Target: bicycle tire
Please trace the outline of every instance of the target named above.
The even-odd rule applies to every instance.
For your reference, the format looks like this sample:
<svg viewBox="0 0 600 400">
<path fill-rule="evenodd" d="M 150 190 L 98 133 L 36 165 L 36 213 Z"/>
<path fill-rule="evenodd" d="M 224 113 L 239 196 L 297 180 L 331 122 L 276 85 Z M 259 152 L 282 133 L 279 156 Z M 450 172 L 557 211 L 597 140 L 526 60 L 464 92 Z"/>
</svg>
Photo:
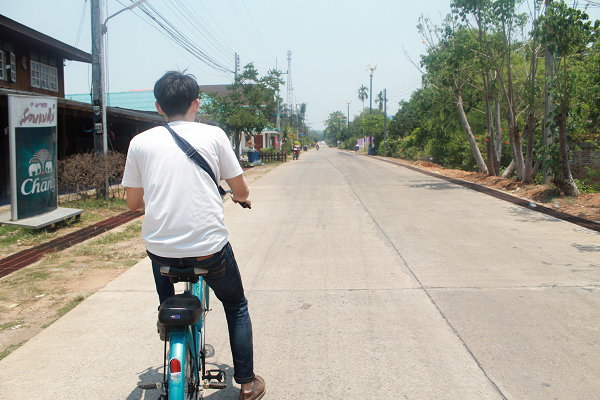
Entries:
<svg viewBox="0 0 600 400">
<path fill-rule="evenodd" d="M 184 392 L 186 400 L 199 400 L 199 381 L 195 379 L 200 375 L 196 375 L 196 370 L 194 367 L 194 360 L 191 348 L 188 341 L 186 344 L 186 359 L 185 364 L 184 387 Z"/>
<path fill-rule="evenodd" d="M 206 343 L 205 339 L 206 331 L 206 314 L 209 309 L 209 288 L 206 282 L 202 281 L 201 297 L 200 298 L 203 304 L 205 312 L 204 313 L 201 320 L 200 333 L 200 351 L 206 356 Z M 202 375 L 206 371 L 201 371 Z"/>
<path fill-rule="evenodd" d="M 168 380 L 167 391 L 169 400 L 197 400 L 199 395 L 199 389 L 200 382 L 196 379 L 196 375 L 194 367 L 194 360 L 190 346 L 190 341 L 187 340 L 188 328 L 182 330 L 172 331 L 169 338 L 170 344 L 170 348 L 169 363 L 167 364 L 168 372 Z M 170 364 L 172 359 L 176 359 L 180 361 L 181 369 L 180 373 L 172 373 Z"/>
</svg>

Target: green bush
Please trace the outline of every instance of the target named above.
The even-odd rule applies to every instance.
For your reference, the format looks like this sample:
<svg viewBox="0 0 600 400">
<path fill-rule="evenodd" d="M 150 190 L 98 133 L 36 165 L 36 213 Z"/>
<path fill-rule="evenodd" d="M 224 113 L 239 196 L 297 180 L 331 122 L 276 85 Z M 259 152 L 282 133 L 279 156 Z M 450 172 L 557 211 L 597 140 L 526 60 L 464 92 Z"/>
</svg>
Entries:
<svg viewBox="0 0 600 400">
<path fill-rule="evenodd" d="M 275 152 L 273 148 L 271 147 L 267 147 L 259 150 L 261 154 L 273 154 Z"/>
</svg>

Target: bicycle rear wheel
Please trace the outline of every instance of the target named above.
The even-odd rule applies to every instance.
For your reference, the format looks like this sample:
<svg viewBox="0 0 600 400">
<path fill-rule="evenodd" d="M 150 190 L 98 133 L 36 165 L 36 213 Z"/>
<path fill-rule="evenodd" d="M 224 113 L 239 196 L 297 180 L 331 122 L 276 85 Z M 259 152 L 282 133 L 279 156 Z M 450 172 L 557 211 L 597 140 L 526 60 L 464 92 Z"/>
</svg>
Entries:
<svg viewBox="0 0 600 400">
<path fill-rule="evenodd" d="M 202 285 L 201 289 L 200 298 L 204 307 L 204 312 L 201 320 L 201 324 L 199 328 L 200 330 L 200 338 L 199 349 L 205 357 L 206 353 L 206 343 L 205 339 L 206 327 L 205 319 L 206 321 L 206 314 L 209 309 L 209 288 L 206 282 L 202 280 Z M 205 373 L 205 371 L 203 370 L 200 372 Z"/>
<path fill-rule="evenodd" d="M 196 400 L 200 398 L 199 388 L 200 386 L 199 369 L 199 363 L 191 345 L 191 340 L 186 340 L 187 332 L 181 331 L 170 334 L 170 353 L 168 365 L 168 400 Z"/>
<path fill-rule="evenodd" d="M 195 356 L 188 342 L 186 345 L 186 358 L 184 376 L 184 383 L 185 387 L 184 392 L 186 400 L 197 400 L 201 398 L 199 394 L 199 389 L 200 383 L 199 378 L 200 374 L 197 370 L 197 359 L 195 362 Z"/>
</svg>

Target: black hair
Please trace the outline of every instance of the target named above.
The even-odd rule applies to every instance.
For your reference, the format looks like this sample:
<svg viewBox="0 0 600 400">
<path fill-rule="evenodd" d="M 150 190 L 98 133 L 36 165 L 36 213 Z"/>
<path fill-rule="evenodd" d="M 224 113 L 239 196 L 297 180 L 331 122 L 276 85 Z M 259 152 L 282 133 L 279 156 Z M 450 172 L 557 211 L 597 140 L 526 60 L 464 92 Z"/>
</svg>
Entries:
<svg viewBox="0 0 600 400">
<path fill-rule="evenodd" d="M 198 99 L 199 91 L 199 87 L 193 75 L 175 71 L 169 71 L 162 76 L 155 84 L 154 89 L 154 95 L 163 112 L 168 116 L 185 114 L 194 100 Z"/>
</svg>

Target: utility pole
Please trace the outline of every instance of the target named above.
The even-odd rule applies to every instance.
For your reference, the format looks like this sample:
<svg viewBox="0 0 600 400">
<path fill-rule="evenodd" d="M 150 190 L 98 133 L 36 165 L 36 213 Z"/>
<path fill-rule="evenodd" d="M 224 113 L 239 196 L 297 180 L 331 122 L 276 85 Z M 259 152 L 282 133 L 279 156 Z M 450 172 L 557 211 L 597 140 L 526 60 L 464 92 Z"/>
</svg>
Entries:
<svg viewBox="0 0 600 400">
<path fill-rule="evenodd" d="M 105 153 L 105 141 L 106 135 L 103 129 L 104 98 L 103 53 L 103 42 L 102 23 L 103 19 L 102 12 L 102 0 L 91 0 L 91 13 L 92 47 L 92 94 L 93 120 L 94 150 L 96 154 L 100 154 Z"/>
<path fill-rule="evenodd" d="M 103 11 L 103 0 L 91 0 L 90 6 L 91 8 L 92 50 L 92 94 L 94 145 L 94 150 L 96 154 L 102 154 L 106 155 L 107 151 L 106 112 L 104 65 L 103 31 L 104 27 L 102 9 Z M 101 193 L 106 201 L 109 197 L 109 187 L 108 178 L 106 175 L 107 168 L 105 156 L 104 161 L 105 181 Z"/>
<path fill-rule="evenodd" d="M 384 147 L 385 155 L 387 156 L 387 106 L 387 100 L 386 89 L 383 90 L 384 111 Z"/>
<path fill-rule="evenodd" d="M 350 136 L 350 128 L 349 111 L 349 106 L 351 103 L 351 101 L 347 101 L 347 105 L 348 109 L 347 110 L 347 134 L 349 138 Z M 355 141 L 356 143 L 356 139 L 355 137 Z"/>
<path fill-rule="evenodd" d="M 293 100 L 293 90 L 291 70 L 292 52 L 288 50 L 287 54 L 288 58 L 287 57 L 288 62 L 287 79 L 287 100 L 289 112 L 289 118 L 290 126 L 293 126 L 294 103 Z"/>
<path fill-rule="evenodd" d="M 107 31 L 107 24 L 108 20 L 125 11 L 133 9 L 148 0 L 139 0 L 111 15 L 103 21 L 103 0 L 91 0 L 90 4 L 91 10 L 92 52 L 92 98 L 94 133 L 94 149 L 97 154 L 106 154 L 108 150 L 106 103 L 104 51 L 104 35 Z M 105 174 L 106 177 L 103 190 L 104 199 L 108 200 L 109 196 L 109 185 L 108 178 Z M 104 170 L 107 171 L 106 156 L 105 161 Z"/>
<path fill-rule="evenodd" d="M 237 79 L 238 74 L 240 65 L 240 59 L 238 53 L 235 53 L 234 55 L 234 59 L 235 67 L 234 65 L 235 70 L 234 75 L 234 79 L 238 80 Z"/>
<path fill-rule="evenodd" d="M 547 83 L 552 81 L 554 64 L 554 56 L 549 50 L 547 44 L 545 47 L 545 73 L 544 100 L 543 137 L 543 146 L 550 146 L 554 141 L 553 133 L 554 119 L 554 109 L 553 98 Z M 552 178 L 548 165 L 544 162 L 543 169 L 543 179 L 542 183 L 550 186 Z M 546 8 L 545 12 L 547 13 L 548 7 L 551 4 L 552 0 L 546 0 Z"/>
</svg>

